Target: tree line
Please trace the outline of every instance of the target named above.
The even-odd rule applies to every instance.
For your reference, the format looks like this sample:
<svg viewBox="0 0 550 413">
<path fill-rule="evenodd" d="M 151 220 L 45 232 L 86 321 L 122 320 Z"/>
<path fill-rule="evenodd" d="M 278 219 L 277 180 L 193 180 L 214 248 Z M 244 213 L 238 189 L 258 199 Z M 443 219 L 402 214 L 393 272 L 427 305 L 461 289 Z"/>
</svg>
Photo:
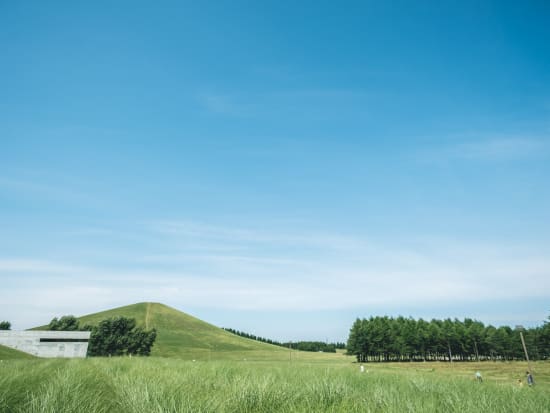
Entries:
<svg viewBox="0 0 550 413">
<path fill-rule="evenodd" d="M 337 349 L 345 349 L 345 343 L 327 343 L 319 341 L 307 341 L 285 342 L 281 342 L 274 340 L 265 338 L 230 328 L 222 328 L 225 330 L 236 335 L 250 339 L 274 345 L 303 351 L 318 352 L 328 352 L 335 353 Z"/>
<path fill-rule="evenodd" d="M 339 346 L 343 343 L 327 343 L 319 341 L 298 341 L 293 343 L 284 343 L 285 347 L 291 346 L 293 348 L 301 351 L 320 352 L 335 353 L 337 348 L 342 348 L 337 346 Z"/>
<path fill-rule="evenodd" d="M 88 356 L 111 356 L 132 355 L 149 356 L 157 334 L 155 329 L 147 330 L 137 326 L 135 318 L 118 317 L 114 317 L 102 320 L 97 325 L 85 324 L 81 326 L 78 319 L 71 315 L 67 315 L 60 318 L 55 318 L 48 324 L 48 330 L 61 331 L 90 331 L 91 333 L 88 345 Z"/>
<path fill-rule="evenodd" d="M 448 318 L 443 320 L 436 319 L 428 320 L 401 317 L 376 316 L 368 318 L 358 319 L 352 325 L 347 343 L 347 354 L 356 356 L 358 362 L 385 361 L 435 361 L 512 360 L 525 359 L 519 330 L 506 326 L 497 327 L 486 325 L 479 321 L 467 318 L 462 321 Z M 539 327 L 522 330 L 523 335 L 530 358 L 534 360 L 543 360 L 550 359 L 550 316 L 549 320 Z"/>
<path fill-rule="evenodd" d="M 270 340 L 272 339 L 265 338 L 251 334 L 233 329 L 231 328 L 223 328 L 224 330 L 236 335 L 246 338 L 266 343 L 279 346 L 282 346 L 282 343 L 275 340 Z"/>
</svg>

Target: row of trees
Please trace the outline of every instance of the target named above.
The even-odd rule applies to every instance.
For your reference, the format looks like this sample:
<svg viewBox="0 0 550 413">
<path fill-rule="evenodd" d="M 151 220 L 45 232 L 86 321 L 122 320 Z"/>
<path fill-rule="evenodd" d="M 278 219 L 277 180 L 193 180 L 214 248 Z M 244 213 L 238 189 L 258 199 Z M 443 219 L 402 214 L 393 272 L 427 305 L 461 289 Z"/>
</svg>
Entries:
<svg viewBox="0 0 550 413">
<path fill-rule="evenodd" d="M 336 352 L 336 349 L 345 349 L 345 343 L 328 343 L 317 341 L 308 341 L 286 342 L 281 342 L 261 337 L 229 328 L 223 328 L 227 331 L 239 336 L 266 343 L 283 347 L 291 348 L 302 351 L 321 352 Z"/>
<path fill-rule="evenodd" d="M 10 330 L 11 328 L 11 323 L 8 321 L 0 321 L 0 330 Z"/>
<path fill-rule="evenodd" d="M 487 360 L 512 360 L 525 358 L 519 331 L 506 326 L 496 328 L 490 325 L 486 326 L 481 322 L 467 318 L 462 321 L 455 319 L 434 320 L 430 321 L 401 317 L 378 316 L 356 320 L 351 328 L 347 344 L 347 353 L 356 356 L 359 362 L 378 361 L 452 361 Z M 523 333 L 530 358 L 535 359 L 550 359 L 550 323 L 546 322 L 543 326 L 524 330 Z"/>
<path fill-rule="evenodd" d="M 233 329 L 231 328 L 223 328 L 224 330 L 236 335 L 246 338 L 266 343 L 274 345 L 280 346 L 284 345 L 282 343 L 275 340 L 273 340 L 265 338 L 251 334 Z"/>
<path fill-rule="evenodd" d="M 155 329 L 147 331 L 136 325 L 136 320 L 132 318 L 120 317 L 114 317 L 100 321 L 97 325 L 86 324 L 81 326 L 78 319 L 72 315 L 64 316 L 59 319 L 55 318 L 48 325 L 48 330 L 67 331 L 91 331 L 88 349 L 88 356 L 109 356 L 134 355 L 149 356 L 157 334 Z"/>
<path fill-rule="evenodd" d="M 336 344 L 332 343 L 328 343 L 317 341 L 299 341 L 297 342 L 291 342 L 282 344 L 286 347 L 291 347 L 294 349 L 302 351 L 318 352 L 322 352 L 335 353 L 336 351 Z"/>
</svg>

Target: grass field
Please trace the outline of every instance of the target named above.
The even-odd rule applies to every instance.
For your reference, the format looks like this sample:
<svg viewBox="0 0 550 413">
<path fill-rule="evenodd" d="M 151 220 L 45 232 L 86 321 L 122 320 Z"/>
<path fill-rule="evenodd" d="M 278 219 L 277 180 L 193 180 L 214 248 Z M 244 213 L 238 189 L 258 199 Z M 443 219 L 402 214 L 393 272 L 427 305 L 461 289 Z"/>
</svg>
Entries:
<svg viewBox="0 0 550 413">
<path fill-rule="evenodd" d="M 135 357 L 72 359 L 39 359 L 0 347 L 0 412 L 18 413 L 109 412 L 118 413 L 183 412 L 198 413 L 251 412 L 445 412 L 550 412 L 550 363 L 534 363 L 536 387 L 518 386 L 517 379 L 524 379 L 526 363 L 485 362 L 481 363 L 407 363 L 365 364 L 366 371 L 362 374 L 353 358 L 342 354 L 299 352 L 239 337 L 172 308 L 157 303 L 140 303 L 81 317 L 81 323 L 94 323 L 111 316 L 134 317 L 139 325 L 157 329 L 158 337 L 150 358 Z M 474 381 L 474 374 L 478 369 L 484 376 L 483 384 Z"/>
<path fill-rule="evenodd" d="M 210 412 L 477 412 L 550 412 L 550 363 L 536 363 L 536 387 L 520 387 L 515 383 L 525 370 L 524 363 L 507 363 L 455 364 L 451 366 L 441 363 L 367 364 L 368 372 L 360 373 L 358 365 L 342 355 L 309 355 L 295 352 L 293 361 L 218 360 L 224 353 L 215 354 L 212 361 L 193 361 L 153 357 L 147 358 L 121 358 L 4 360 L 0 365 L 0 412 L 7 412 Z M 481 384 L 472 380 L 475 369 L 480 369 L 485 377 Z"/>
</svg>

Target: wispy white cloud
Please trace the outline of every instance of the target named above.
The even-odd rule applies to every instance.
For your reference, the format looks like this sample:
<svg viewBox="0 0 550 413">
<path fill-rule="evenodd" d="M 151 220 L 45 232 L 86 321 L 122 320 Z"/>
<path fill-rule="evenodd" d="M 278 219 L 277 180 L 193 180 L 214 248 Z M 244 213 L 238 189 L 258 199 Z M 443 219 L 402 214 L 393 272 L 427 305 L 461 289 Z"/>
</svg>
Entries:
<svg viewBox="0 0 550 413">
<path fill-rule="evenodd" d="M 228 254 L 224 255 L 218 254 L 160 254 L 158 255 L 147 255 L 140 258 L 141 262 L 164 264 L 168 263 L 172 264 L 192 262 L 196 261 L 212 263 L 217 263 L 224 265 L 233 263 L 250 264 L 265 266 L 278 266 L 282 265 L 289 266 L 295 266 L 306 263 L 308 261 L 287 258 L 265 257 L 252 255 L 248 256 L 244 255 Z"/>
<path fill-rule="evenodd" d="M 296 232 L 272 230 L 260 230 L 252 228 L 240 228 L 210 225 L 196 222 L 175 220 L 161 220 L 151 223 L 150 227 L 153 231 L 172 235 L 178 237 L 186 237 L 198 239 L 208 239 L 213 241 L 243 243 L 260 243 L 284 245 L 288 246 L 291 245 L 321 247 L 333 249 L 343 249 L 347 250 L 359 248 L 366 245 L 366 241 L 362 239 L 334 234 L 319 233 L 314 231 L 308 232 Z"/>
<path fill-rule="evenodd" d="M 190 307 L 205 307 L 223 310 L 274 311 L 282 309 L 289 311 L 314 311 L 390 305 L 398 302 L 402 305 L 435 305 L 475 302 L 480 300 L 511 299 L 547 297 L 550 290 L 550 275 L 546 267 L 538 269 L 534 272 L 522 270 L 521 277 L 503 261 L 499 267 L 494 267 L 492 276 L 487 277 L 483 270 L 475 272 L 426 266 L 412 270 L 400 270 L 398 265 L 390 265 L 384 270 L 356 270 L 319 269 L 315 276 L 305 277 L 298 275 L 290 279 L 266 277 L 228 279 L 212 276 L 183 274 L 176 272 L 140 272 L 100 271 L 97 277 L 91 269 L 83 279 L 78 274 L 24 284 L 24 289 L 19 282 L 7 283 L 0 293 L 0 299 L 6 309 L 19 307 L 23 299 L 26 308 L 19 308 L 14 320 L 20 323 L 27 319 L 28 306 L 54 315 L 68 311 L 80 314 L 104 308 L 142 301 L 178 302 Z M 103 277 L 103 283 L 97 283 Z"/>
<path fill-rule="evenodd" d="M 154 220 L 135 225 L 87 227 L 67 233 L 68 240 L 98 234 L 110 245 L 116 245 L 114 250 L 73 253 L 70 248 L 64 249 L 64 255 L 16 257 L 0 255 L 0 298 L 2 317 L 10 319 L 16 328 L 31 327 L 64 313 L 83 314 L 140 301 L 159 301 L 181 308 L 207 308 L 222 311 L 344 311 L 355 308 L 382 308 L 396 305 L 423 307 L 452 305 L 457 306 L 499 299 L 508 300 L 550 299 L 550 250 L 540 245 L 516 245 L 504 242 L 485 244 L 462 240 L 421 238 L 389 242 L 356 235 L 327 233 L 309 230 L 296 223 L 292 225 L 230 226 L 183 220 Z"/>
<path fill-rule="evenodd" d="M 24 273 L 26 274 L 33 273 L 52 274 L 50 273 L 63 274 L 68 274 L 85 271 L 82 267 L 74 266 L 61 263 L 44 260 L 26 259 L 0 259 L 0 275 L 4 273 Z"/>
<path fill-rule="evenodd" d="M 419 156 L 421 160 L 435 163 L 459 160 L 473 161 L 496 162 L 515 161 L 538 157 L 545 157 L 550 155 L 550 137 L 544 138 L 540 137 L 524 136 L 471 135 L 455 138 L 453 143 L 437 145 L 428 149 L 419 152 Z"/>
<path fill-rule="evenodd" d="M 71 204 L 97 205 L 101 201 L 82 190 L 83 185 L 82 182 L 78 183 L 65 177 L 50 176 L 48 179 L 31 176 L 11 176 L 7 175 L 0 178 L 0 192 L 29 195 L 44 200 L 50 200 L 57 203 L 61 202 Z"/>
<path fill-rule="evenodd" d="M 58 194 L 59 190 L 56 186 L 41 184 L 27 180 L 7 178 L 5 177 L 0 177 L 0 188 L 3 188 L 4 190 L 8 190 L 39 193 L 46 194 Z"/>
<path fill-rule="evenodd" d="M 470 142 L 466 142 L 455 145 L 453 149 L 457 157 L 461 157 L 469 159 L 492 160 L 504 160 L 515 159 L 538 154 L 543 150 L 547 150 L 548 146 L 545 142 L 539 139 L 514 137 L 501 137 Z"/>
<path fill-rule="evenodd" d="M 360 90 L 336 88 L 318 88 L 316 89 L 297 89 L 279 90 L 275 92 L 257 93 L 201 93 L 197 95 L 198 102 L 209 111 L 218 114 L 241 117 L 261 115 L 273 115 L 280 116 L 281 113 L 298 112 L 302 115 L 313 114 L 317 116 L 326 116 L 331 112 L 335 117 L 335 109 L 345 107 L 355 111 L 360 107 L 362 112 L 366 101 L 374 101 L 377 96 Z M 363 102 L 359 106 L 358 102 Z"/>
<path fill-rule="evenodd" d="M 238 101 L 236 97 L 225 94 L 205 93 L 198 95 L 198 100 L 201 105 L 209 111 L 218 114 L 230 116 L 243 117 L 250 116 L 255 111 L 255 105 L 251 103 L 245 103 Z"/>
<path fill-rule="evenodd" d="M 149 228 L 150 236 L 165 239 L 160 245 L 165 249 L 128 257 L 114 264 L 94 265 L 34 259 L 0 259 L 0 276 L 4 281 L 0 296 L 3 307 L 8 308 L 13 304 L 19 311 L 13 320 L 23 324 L 29 319 L 26 306 L 31 303 L 52 311 L 66 309 L 79 314 L 109 307 L 141 301 L 158 301 L 170 303 L 182 303 L 186 306 L 216 308 L 221 310 L 276 311 L 282 308 L 289 311 L 318 311 L 401 304 L 422 306 L 466 303 L 500 299 L 550 298 L 550 252 L 544 249 L 532 250 L 524 246 L 484 245 L 445 240 L 413 242 L 404 247 L 352 237 L 244 228 L 220 227 L 198 223 L 176 221 L 156 222 Z M 202 243 L 202 251 L 190 250 L 180 243 L 179 237 L 188 237 L 188 244 Z M 230 248 L 220 253 L 219 245 L 238 243 L 237 249 Z M 313 245 L 315 253 L 301 254 Z"/>
</svg>

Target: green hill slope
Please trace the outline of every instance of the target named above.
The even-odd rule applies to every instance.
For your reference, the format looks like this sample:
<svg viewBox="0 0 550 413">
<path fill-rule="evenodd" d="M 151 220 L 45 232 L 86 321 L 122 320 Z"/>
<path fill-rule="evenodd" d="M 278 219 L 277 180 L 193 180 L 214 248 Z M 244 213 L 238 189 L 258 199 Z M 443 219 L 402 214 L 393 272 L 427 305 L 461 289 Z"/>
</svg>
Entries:
<svg viewBox="0 0 550 413">
<path fill-rule="evenodd" d="M 137 324 L 148 329 L 155 328 L 158 335 L 152 351 L 152 356 L 173 357 L 191 359 L 275 359 L 288 357 L 288 350 L 275 346 L 240 337 L 175 309 L 159 303 L 139 303 L 79 317 L 81 325 L 86 323 L 95 324 L 106 318 L 117 316 L 131 317 L 136 319 Z"/>
<path fill-rule="evenodd" d="M 35 358 L 33 355 L 8 347 L 0 345 L 0 360 L 22 359 L 26 359 Z"/>
</svg>

